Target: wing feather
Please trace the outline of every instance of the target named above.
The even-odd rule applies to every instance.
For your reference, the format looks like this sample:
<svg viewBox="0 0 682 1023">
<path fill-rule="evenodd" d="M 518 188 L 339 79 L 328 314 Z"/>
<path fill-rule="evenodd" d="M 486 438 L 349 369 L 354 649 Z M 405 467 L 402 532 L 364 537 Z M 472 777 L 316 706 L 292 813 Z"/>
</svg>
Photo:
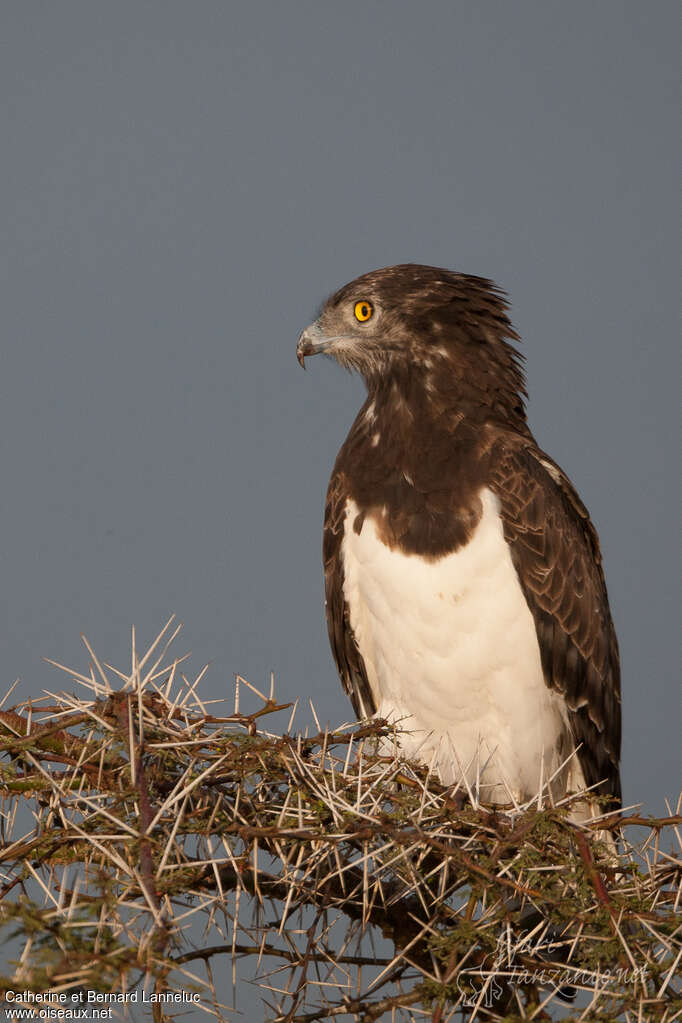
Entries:
<svg viewBox="0 0 682 1023">
<path fill-rule="evenodd" d="M 500 500 L 504 531 L 519 579 L 536 624 L 544 675 L 548 685 L 565 697 L 573 740 L 580 745 L 578 756 L 587 786 L 599 784 L 597 791 L 620 804 L 621 794 L 619 768 L 621 733 L 620 673 L 618 647 L 610 613 L 598 538 L 587 511 L 568 478 L 554 462 L 527 439 L 506 433 L 491 448 L 490 486 Z"/>
<path fill-rule="evenodd" d="M 376 709 L 371 692 L 364 663 L 352 630 L 348 605 L 345 599 L 343 586 L 344 572 L 342 557 L 342 545 L 348 493 L 345 477 L 342 471 L 335 471 L 331 478 L 327 493 L 323 538 L 323 554 L 325 578 L 326 616 L 329 638 L 333 656 L 345 690 L 351 701 L 354 711 L 358 718 L 370 717 Z"/>
</svg>

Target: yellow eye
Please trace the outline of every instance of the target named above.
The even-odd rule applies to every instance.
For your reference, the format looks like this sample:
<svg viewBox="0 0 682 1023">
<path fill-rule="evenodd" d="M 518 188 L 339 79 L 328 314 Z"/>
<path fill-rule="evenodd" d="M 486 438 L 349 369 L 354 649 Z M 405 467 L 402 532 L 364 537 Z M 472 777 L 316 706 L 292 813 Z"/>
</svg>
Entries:
<svg viewBox="0 0 682 1023">
<path fill-rule="evenodd" d="M 361 300 L 356 302 L 354 308 L 354 314 L 357 320 L 362 323 L 366 322 L 373 316 L 373 308 L 372 303 L 367 300 Z"/>
</svg>

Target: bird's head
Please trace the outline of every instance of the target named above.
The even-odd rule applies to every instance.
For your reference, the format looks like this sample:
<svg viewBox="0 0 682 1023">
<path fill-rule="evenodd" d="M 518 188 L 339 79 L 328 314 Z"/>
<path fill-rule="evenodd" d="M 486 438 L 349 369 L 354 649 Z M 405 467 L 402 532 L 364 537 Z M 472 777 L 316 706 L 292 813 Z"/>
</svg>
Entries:
<svg viewBox="0 0 682 1023">
<path fill-rule="evenodd" d="M 520 354 L 506 339 L 518 339 L 507 317 L 505 296 L 489 280 L 428 266 L 406 264 L 376 270 L 359 277 L 332 295 L 324 304 L 318 318 L 300 334 L 296 356 L 303 367 L 307 357 L 321 352 L 334 358 L 341 365 L 362 374 L 371 393 L 389 379 L 393 382 L 409 381 L 412 388 L 421 384 L 433 394 L 457 391 L 461 395 L 471 392 L 479 406 L 487 400 L 498 405 L 501 397 L 509 410 L 524 417 L 523 400 L 525 389 Z"/>
</svg>

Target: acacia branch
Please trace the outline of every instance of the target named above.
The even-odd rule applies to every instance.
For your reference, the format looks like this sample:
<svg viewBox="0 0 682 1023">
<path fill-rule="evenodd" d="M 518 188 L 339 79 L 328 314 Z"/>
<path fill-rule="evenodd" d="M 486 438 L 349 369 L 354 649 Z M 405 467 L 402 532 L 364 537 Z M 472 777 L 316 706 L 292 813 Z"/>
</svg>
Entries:
<svg viewBox="0 0 682 1023">
<path fill-rule="evenodd" d="M 538 1008 L 563 982 L 592 993 L 592 1010 L 603 1019 L 646 1018 L 680 999 L 678 980 L 682 891 L 679 833 L 681 802 L 667 818 L 612 814 L 591 825 L 572 824 L 570 800 L 555 808 L 544 792 L 521 808 L 472 806 L 417 766 L 385 752 L 395 729 L 379 720 L 301 735 L 289 720 L 285 734 L 269 734 L 264 727 L 287 707 L 238 678 L 233 706 L 208 714 L 197 683 L 177 670 L 182 658 L 165 662 L 133 650 L 133 674 L 118 673 L 123 687 L 115 693 L 94 678 L 105 669 L 95 660 L 90 701 L 62 694 L 40 709 L 36 702 L 0 713 L 2 891 L 0 930 L 22 933 L 25 945 L 14 977 L 0 978 L 0 989 L 128 991 L 145 976 L 159 991 L 183 989 L 188 967 L 206 972 L 206 1008 L 218 1004 L 211 961 L 229 954 L 235 975 L 244 963 L 267 961 L 260 979 L 277 1000 L 271 1020 L 310 1023 L 350 1014 L 368 1023 L 390 1013 L 398 1023 L 420 1011 L 440 1023 L 486 986 L 496 989 L 493 1013 L 500 1019 L 513 1010 L 540 1018 Z M 621 855 L 601 846 L 595 832 L 610 831 L 620 839 Z M 631 972 L 624 981 L 604 982 L 606 970 Z M 390 953 L 376 956 L 373 940 L 388 941 Z M 252 687 L 255 707 L 239 706 Z M 86 672 L 73 672 L 80 685 L 87 684 Z M 33 821 L 26 835 L 16 822 Z M 551 981 L 564 968 L 569 979 Z"/>
</svg>

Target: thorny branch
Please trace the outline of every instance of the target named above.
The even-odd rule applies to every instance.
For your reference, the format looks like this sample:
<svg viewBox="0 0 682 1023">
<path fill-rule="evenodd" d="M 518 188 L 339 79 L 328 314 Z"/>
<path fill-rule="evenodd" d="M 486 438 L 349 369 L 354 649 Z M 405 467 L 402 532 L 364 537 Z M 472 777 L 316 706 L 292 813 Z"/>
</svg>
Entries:
<svg viewBox="0 0 682 1023">
<path fill-rule="evenodd" d="M 267 1020 L 300 1023 L 348 1017 L 368 1023 L 376 1020 L 546 1018 L 558 995 L 578 997 L 561 1018 L 669 1020 L 682 1008 L 679 978 L 682 887 L 679 828 L 681 803 L 666 817 L 650 818 L 629 810 L 580 827 L 569 819 L 573 797 L 555 806 L 544 789 L 528 805 L 488 808 L 441 786 L 427 771 L 395 755 L 395 730 L 380 720 L 293 733 L 295 707 L 282 734 L 265 731 L 264 724 L 290 709 L 244 679 L 237 675 L 233 705 L 221 716 L 207 710 L 198 693 L 201 677 L 189 681 L 167 650 L 177 633 L 170 620 L 146 653 L 139 657 L 133 632 L 132 669 L 128 675 L 101 663 L 86 640 L 91 665 L 87 673 L 64 669 L 86 698 L 62 693 L 0 711 L 0 940 L 13 931 L 18 937 L 17 961 L 0 980 L 0 990 L 67 991 L 198 990 L 203 1007 L 219 1019 L 232 1018 L 230 983 L 217 991 L 211 961 L 229 955 L 233 981 L 253 979 L 260 985 Z M 621 845 L 618 857 L 599 840 L 609 829 Z M 153 1005 L 156 1023 L 169 1018 L 161 1005 Z"/>
</svg>

